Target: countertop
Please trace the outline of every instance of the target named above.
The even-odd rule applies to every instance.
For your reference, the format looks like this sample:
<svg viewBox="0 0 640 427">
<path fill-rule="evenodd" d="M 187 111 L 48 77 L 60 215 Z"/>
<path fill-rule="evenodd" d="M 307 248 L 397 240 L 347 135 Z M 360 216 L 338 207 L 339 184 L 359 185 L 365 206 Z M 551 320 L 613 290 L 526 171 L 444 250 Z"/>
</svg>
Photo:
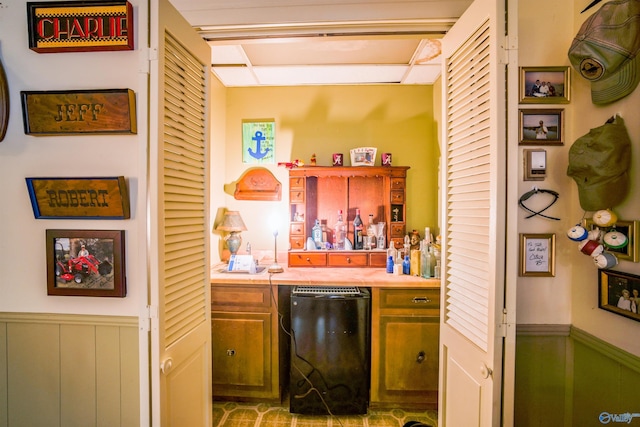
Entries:
<svg viewBox="0 0 640 427">
<path fill-rule="evenodd" d="M 440 279 L 424 279 L 420 277 L 407 275 L 397 275 L 386 273 L 386 268 L 320 268 L 298 267 L 289 268 L 281 264 L 285 272 L 280 273 L 268 273 L 268 265 L 262 272 L 254 274 L 223 272 L 226 264 L 220 264 L 212 267 L 211 284 L 256 284 L 330 286 L 345 286 L 415 288 L 440 288 Z"/>
</svg>

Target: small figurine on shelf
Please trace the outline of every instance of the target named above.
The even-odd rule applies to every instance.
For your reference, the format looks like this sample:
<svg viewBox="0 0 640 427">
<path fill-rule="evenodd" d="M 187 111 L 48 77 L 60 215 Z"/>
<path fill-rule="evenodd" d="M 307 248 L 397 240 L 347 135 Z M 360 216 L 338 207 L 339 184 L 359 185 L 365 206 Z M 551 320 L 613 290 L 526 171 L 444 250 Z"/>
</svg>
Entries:
<svg viewBox="0 0 640 427">
<path fill-rule="evenodd" d="M 310 161 L 310 165 L 312 166 L 316 166 L 316 154 L 314 154 L 316 153 L 312 154 Z"/>
</svg>

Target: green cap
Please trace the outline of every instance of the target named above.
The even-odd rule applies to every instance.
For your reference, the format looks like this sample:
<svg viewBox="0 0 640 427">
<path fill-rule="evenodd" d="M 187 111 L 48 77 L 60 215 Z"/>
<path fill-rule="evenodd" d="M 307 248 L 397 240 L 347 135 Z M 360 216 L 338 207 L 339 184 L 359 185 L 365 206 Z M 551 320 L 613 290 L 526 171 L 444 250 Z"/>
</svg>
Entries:
<svg viewBox="0 0 640 427">
<path fill-rule="evenodd" d="M 608 2 L 586 20 L 575 37 L 569 49 L 568 54 L 571 64 L 583 77 L 591 82 L 591 92 L 593 104 L 607 104 L 623 98 L 634 91 L 640 81 L 640 0 L 622 0 Z"/>
<path fill-rule="evenodd" d="M 580 204 L 585 211 L 595 211 L 614 207 L 623 201 L 628 193 L 629 185 L 629 171 L 631 156 L 631 142 L 623 120 L 620 116 L 616 116 L 602 126 L 590 130 L 588 134 L 582 136 L 575 141 L 569 151 L 569 165 L 566 173 L 576 181 L 578 188 Z"/>
</svg>

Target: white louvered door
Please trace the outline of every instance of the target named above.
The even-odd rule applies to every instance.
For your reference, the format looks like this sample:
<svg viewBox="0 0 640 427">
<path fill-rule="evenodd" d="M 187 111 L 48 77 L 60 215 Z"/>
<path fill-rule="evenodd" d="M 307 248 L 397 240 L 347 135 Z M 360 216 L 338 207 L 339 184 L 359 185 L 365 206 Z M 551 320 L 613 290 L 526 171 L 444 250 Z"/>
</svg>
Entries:
<svg viewBox="0 0 640 427">
<path fill-rule="evenodd" d="M 442 268 L 443 274 L 440 358 L 441 362 L 439 425 L 448 427 L 501 426 L 502 408 L 502 381 L 503 319 L 505 272 L 507 126 L 506 121 L 506 99 L 505 0 L 476 0 L 443 40 L 443 94 L 442 199 L 443 237 Z"/>
<path fill-rule="evenodd" d="M 211 352 L 209 256 L 208 151 L 208 105 L 210 48 L 166 0 L 153 0 L 151 8 L 150 114 L 149 177 L 150 266 L 151 350 L 152 426 L 209 426 L 211 422 Z"/>
</svg>

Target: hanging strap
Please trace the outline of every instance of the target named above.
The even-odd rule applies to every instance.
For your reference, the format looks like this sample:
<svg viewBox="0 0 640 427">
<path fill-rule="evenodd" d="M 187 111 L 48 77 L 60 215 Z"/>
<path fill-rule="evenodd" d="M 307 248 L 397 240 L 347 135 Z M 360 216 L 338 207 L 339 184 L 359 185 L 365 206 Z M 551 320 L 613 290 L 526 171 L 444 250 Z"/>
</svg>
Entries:
<svg viewBox="0 0 640 427">
<path fill-rule="evenodd" d="M 519 204 L 522 208 L 531 213 L 531 215 L 526 216 L 526 220 L 535 216 L 540 216 L 552 220 L 560 220 L 560 218 L 549 216 L 542 213 L 548 209 L 554 204 L 555 204 L 559 197 L 558 193 L 552 190 L 534 188 L 534 189 L 522 195 L 519 200 Z M 545 207 L 539 211 L 535 211 L 526 206 L 523 202 L 531 198 L 534 194 L 545 193 L 550 194 L 554 197 L 552 201 Z"/>
</svg>

